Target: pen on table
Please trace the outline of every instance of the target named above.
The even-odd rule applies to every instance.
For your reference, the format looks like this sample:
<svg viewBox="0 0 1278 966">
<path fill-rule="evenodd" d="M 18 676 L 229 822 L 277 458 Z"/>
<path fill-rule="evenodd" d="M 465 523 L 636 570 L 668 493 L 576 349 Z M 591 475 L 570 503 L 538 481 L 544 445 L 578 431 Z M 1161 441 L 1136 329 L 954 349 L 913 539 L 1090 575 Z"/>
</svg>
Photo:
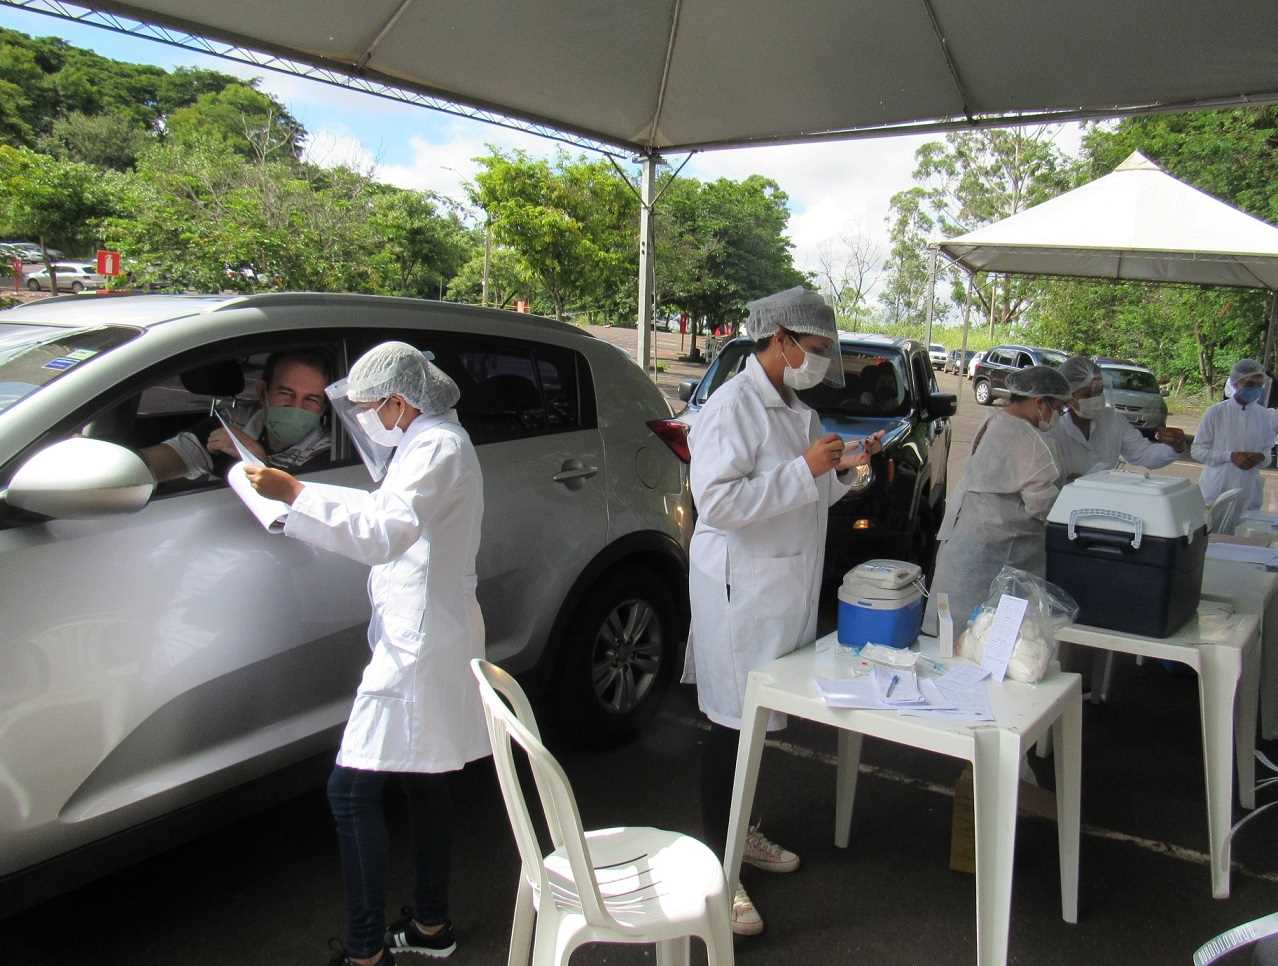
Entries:
<svg viewBox="0 0 1278 966">
<path fill-rule="evenodd" d="M 885 692 L 885 698 L 890 698 L 896 685 L 897 685 L 899 679 L 899 675 L 893 674 Z"/>
</svg>

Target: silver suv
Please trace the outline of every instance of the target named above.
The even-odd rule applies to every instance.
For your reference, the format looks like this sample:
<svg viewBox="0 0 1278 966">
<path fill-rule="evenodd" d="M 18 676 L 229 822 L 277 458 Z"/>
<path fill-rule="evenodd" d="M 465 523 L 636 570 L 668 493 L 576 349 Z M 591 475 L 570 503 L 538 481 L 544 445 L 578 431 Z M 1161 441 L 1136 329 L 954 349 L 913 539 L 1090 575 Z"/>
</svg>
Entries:
<svg viewBox="0 0 1278 966">
<path fill-rule="evenodd" d="M 1098 358 L 1096 361 L 1102 372 L 1105 398 L 1107 403 L 1123 415 L 1130 423 L 1146 435 L 1151 436 L 1165 426 L 1168 414 L 1167 406 L 1153 372 L 1137 363 L 1121 360 Z"/>
<path fill-rule="evenodd" d="M 242 296 L 59 297 L 0 313 L 0 751 L 0 910 L 40 898 L 20 874 L 50 864 L 103 870 L 90 846 L 335 747 L 367 656 L 365 567 L 265 531 L 220 480 L 137 486 L 135 452 L 207 419 L 214 397 L 232 405 L 248 402 L 267 354 L 288 350 L 323 353 L 338 376 L 369 346 L 392 337 L 428 348 L 463 390 L 458 414 L 474 440 L 484 470 L 486 515 L 478 570 L 489 657 L 533 678 L 578 733 L 605 740 L 635 730 L 672 676 L 687 625 L 686 548 L 693 520 L 686 475 L 684 433 L 658 390 L 622 352 L 572 326 L 528 315 L 403 299 L 309 294 Z M 368 473 L 336 425 L 327 459 L 307 464 L 302 479 L 372 488 Z M 53 475 L 20 469 L 59 465 Z"/>
</svg>

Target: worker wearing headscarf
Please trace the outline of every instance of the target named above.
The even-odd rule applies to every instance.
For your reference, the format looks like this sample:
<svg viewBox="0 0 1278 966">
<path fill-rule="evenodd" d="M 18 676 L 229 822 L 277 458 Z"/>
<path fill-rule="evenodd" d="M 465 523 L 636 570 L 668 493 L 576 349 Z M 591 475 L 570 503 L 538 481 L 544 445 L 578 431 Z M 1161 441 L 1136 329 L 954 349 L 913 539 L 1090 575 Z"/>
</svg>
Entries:
<svg viewBox="0 0 1278 966">
<path fill-rule="evenodd" d="M 1012 397 L 1004 409 L 991 415 L 976 435 L 962 482 L 948 502 L 947 513 L 938 535 L 940 546 L 923 625 L 925 633 L 937 632 L 936 602 L 939 593 L 948 594 L 956 637 L 966 626 L 973 610 L 986 600 L 993 580 L 1005 565 L 1043 576 L 1045 571 L 1045 519 L 1059 491 L 1059 458 L 1047 435 L 1057 423 L 1062 406 L 1072 397 L 1066 378 L 1054 367 L 1038 365 L 1009 374 L 1006 386 Z"/>
<path fill-rule="evenodd" d="M 1066 481 L 1091 472 L 1117 468 L 1120 458 L 1127 463 L 1148 468 L 1159 468 L 1173 462 L 1186 447 L 1183 433 L 1176 430 L 1159 430 L 1156 443 L 1149 441 L 1116 410 L 1106 406 L 1102 371 L 1096 363 L 1084 356 L 1073 356 L 1063 364 L 1060 371 L 1069 384 L 1071 395 L 1064 413 L 1049 434 L 1060 454 L 1062 478 Z"/>
<path fill-rule="evenodd" d="M 483 511 L 483 481 L 476 453 L 453 408 L 461 395 L 453 381 L 415 348 L 402 342 L 387 342 L 370 349 L 329 392 L 352 437 L 367 436 L 358 449 L 395 448 L 384 478 L 375 491 L 302 482 L 281 471 L 263 467 L 245 470 L 257 492 L 290 505 L 284 534 L 371 566 L 368 588 L 373 612 L 367 635 L 373 653 L 360 683 L 327 791 L 337 827 L 347 900 L 346 950 L 337 962 L 364 964 L 389 961 L 393 949 L 446 957 L 456 946 L 446 907 L 452 818 L 446 774 L 490 753 L 479 695 L 468 672 L 468 661 L 484 655 L 484 626 L 476 595 L 476 563 Z M 409 794 L 417 879 L 413 914 L 387 931 L 383 915 L 387 838 L 382 801 L 386 779 L 399 772 Z"/>
<path fill-rule="evenodd" d="M 1266 379 L 1263 367 L 1253 359 L 1241 359 L 1232 369 L 1230 378 L 1235 388 L 1232 398 L 1214 404 L 1203 415 L 1191 449 L 1194 459 L 1205 465 L 1199 481 L 1204 498 L 1209 504 L 1225 491 L 1237 488 L 1242 490 L 1239 505 L 1245 510 L 1259 509 L 1263 501 L 1263 484 L 1259 469 L 1268 461 L 1278 430 L 1278 410 L 1266 409 L 1261 401 Z"/>
<path fill-rule="evenodd" d="M 699 706 L 711 722 L 702 758 L 701 795 L 704 836 L 723 855 L 747 677 L 751 671 L 814 640 L 829 506 L 849 492 L 843 474 L 878 450 L 877 436 L 849 446 L 836 434 L 823 433 L 819 417 L 795 393 L 823 383 L 843 385 L 843 369 L 833 311 L 817 293 L 798 287 L 749 303 L 746 331 L 757 347 L 741 373 L 716 390 L 702 411 L 689 437 L 691 490 L 699 513 L 691 544 L 689 584 L 691 619 L 685 680 L 696 680 Z M 799 857 L 770 842 L 755 828 L 746 840 L 745 863 L 778 872 L 796 869 Z M 732 912 L 732 930 L 745 936 L 762 931 L 763 922 L 744 890 L 736 887 Z M 776 715 L 769 726 L 782 727 L 785 718 Z"/>
</svg>

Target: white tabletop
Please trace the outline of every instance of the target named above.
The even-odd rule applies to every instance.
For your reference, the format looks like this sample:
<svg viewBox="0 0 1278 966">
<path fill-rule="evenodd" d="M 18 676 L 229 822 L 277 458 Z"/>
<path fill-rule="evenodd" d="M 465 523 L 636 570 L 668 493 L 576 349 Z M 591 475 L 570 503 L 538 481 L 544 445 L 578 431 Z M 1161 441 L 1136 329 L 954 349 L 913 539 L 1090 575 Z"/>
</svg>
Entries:
<svg viewBox="0 0 1278 966">
<path fill-rule="evenodd" d="M 1158 638 L 1079 624 L 1067 625 L 1056 633 L 1058 641 L 1182 662 L 1198 668 L 1200 664 L 1196 648 L 1209 645 L 1244 650 L 1254 642 L 1258 633 L 1259 615 L 1252 613 L 1223 613 L 1220 604 L 1207 600 L 1202 603 L 1196 616 L 1167 638 Z"/>
<path fill-rule="evenodd" d="M 1054 666 L 1038 684 L 985 681 L 995 722 L 957 719 L 944 716 L 901 716 L 894 710 L 840 709 L 827 707 L 815 683 L 816 678 L 845 678 L 854 675 L 860 657 L 838 643 L 833 632 L 810 645 L 768 664 L 763 670 L 751 673 L 764 679 L 760 702 L 763 706 L 832 725 L 955 754 L 932 740 L 917 741 L 918 733 L 950 734 L 968 740 L 973 729 L 997 727 L 1018 733 L 1043 730 L 1041 726 L 1055 717 L 1059 706 L 1079 677 L 1061 672 Z M 940 659 L 942 663 L 968 663 L 955 659 Z"/>
</svg>

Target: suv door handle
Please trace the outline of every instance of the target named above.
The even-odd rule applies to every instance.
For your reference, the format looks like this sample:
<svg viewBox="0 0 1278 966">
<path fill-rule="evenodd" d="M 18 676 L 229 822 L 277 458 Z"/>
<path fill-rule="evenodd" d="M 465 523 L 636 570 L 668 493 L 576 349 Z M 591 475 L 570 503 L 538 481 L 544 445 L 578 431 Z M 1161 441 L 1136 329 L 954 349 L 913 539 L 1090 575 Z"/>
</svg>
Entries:
<svg viewBox="0 0 1278 966">
<path fill-rule="evenodd" d="M 552 477 L 553 481 L 564 485 L 573 490 L 578 489 L 583 485 L 583 481 L 594 476 L 599 472 L 598 467 L 584 465 L 581 461 L 574 459 L 569 459 L 562 464 L 561 471 Z"/>
</svg>

